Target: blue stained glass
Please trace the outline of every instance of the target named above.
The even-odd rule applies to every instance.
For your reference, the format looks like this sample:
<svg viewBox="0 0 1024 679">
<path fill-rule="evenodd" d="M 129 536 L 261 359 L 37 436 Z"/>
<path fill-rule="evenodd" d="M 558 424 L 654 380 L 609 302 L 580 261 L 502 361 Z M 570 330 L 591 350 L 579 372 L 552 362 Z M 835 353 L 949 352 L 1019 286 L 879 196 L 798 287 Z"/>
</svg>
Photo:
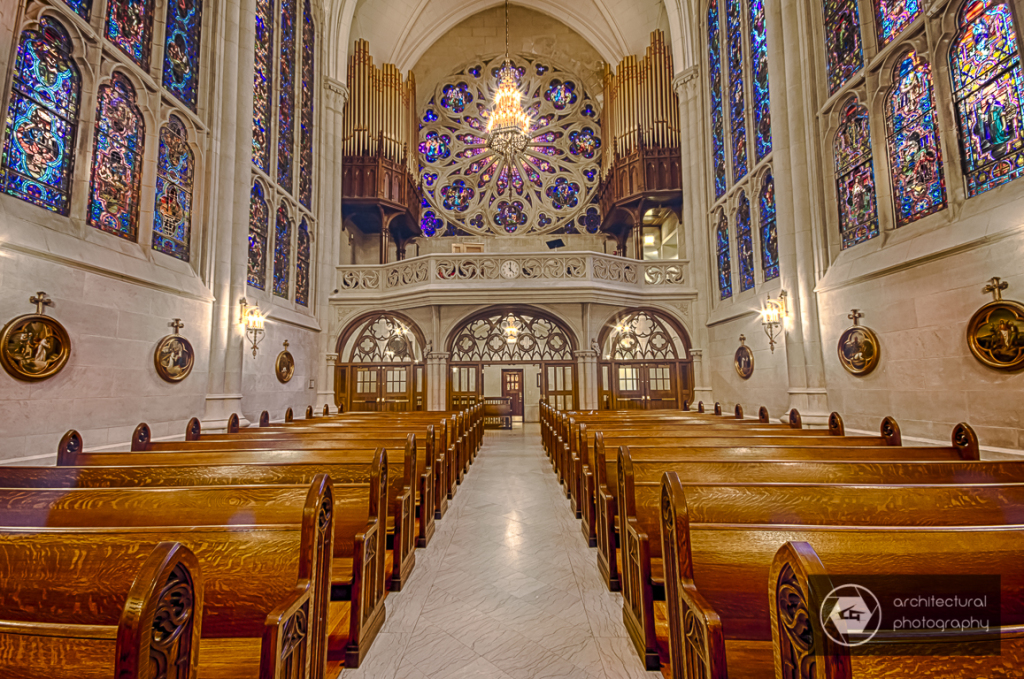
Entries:
<svg viewBox="0 0 1024 679">
<path fill-rule="evenodd" d="M 577 101 L 576 87 L 574 83 L 570 81 L 563 82 L 558 79 L 553 79 L 544 95 L 546 100 L 550 101 L 557 111 L 563 110 Z"/>
<path fill-rule="evenodd" d="M 754 287 L 754 252 L 751 225 L 751 215 L 750 204 L 745 192 L 741 191 L 735 219 L 736 223 L 737 252 L 739 261 L 740 281 L 740 291 L 745 291 Z"/>
<path fill-rule="evenodd" d="M 743 73 L 743 34 L 741 8 L 741 0 L 725 0 L 728 40 L 729 88 L 731 134 L 733 169 L 733 181 L 738 181 L 746 175 L 748 169 L 746 119 L 746 108 Z"/>
<path fill-rule="evenodd" d="M 857 0 L 823 0 L 824 20 L 826 43 L 827 77 L 829 85 L 829 93 L 833 94 L 863 67 L 863 54 L 861 40 L 859 14 Z"/>
<path fill-rule="evenodd" d="M 107 39 L 121 50 L 138 65 L 148 71 L 151 54 L 153 12 L 153 0 L 108 0 L 108 12 L 105 31 Z"/>
<path fill-rule="evenodd" d="M 154 220 L 153 249 L 185 261 L 189 261 L 189 252 L 194 166 L 194 156 L 188 144 L 185 126 L 177 117 L 172 115 L 168 123 L 161 129 Z"/>
<path fill-rule="evenodd" d="M 708 11 L 709 65 L 710 104 L 711 120 L 711 143 L 714 184 L 714 194 L 716 199 L 724 195 L 727 187 L 724 132 L 723 89 L 722 77 L 720 17 L 718 7 L 718 0 L 711 0 Z"/>
<path fill-rule="evenodd" d="M 511 234 L 516 232 L 518 228 L 525 225 L 527 221 L 527 216 L 524 210 L 524 205 L 519 201 L 500 201 L 497 206 L 497 211 L 494 218 L 496 224 L 504 228 L 505 231 Z"/>
<path fill-rule="evenodd" d="M 750 18 L 750 45 L 752 69 L 753 124 L 756 132 L 755 141 L 756 161 L 763 160 L 772 151 L 772 130 L 768 62 L 767 39 L 764 5 L 764 0 L 749 0 Z"/>
<path fill-rule="evenodd" d="M 300 224 L 297 236 L 296 281 L 295 300 L 297 304 L 308 307 L 309 303 L 310 275 L 311 241 L 307 219 L 303 217 Z"/>
<path fill-rule="evenodd" d="M 44 17 L 38 30 L 27 30 L 22 33 L 16 56 L 0 173 L 0 191 L 59 214 L 68 215 L 80 99 L 81 77 L 71 57 L 71 40 L 63 26 L 54 20 Z"/>
<path fill-rule="evenodd" d="M 275 226 L 274 268 L 273 281 L 273 295 L 287 298 L 289 294 L 289 278 L 291 263 L 291 240 L 292 222 L 287 208 L 283 203 L 277 210 Z"/>
<path fill-rule="evenodd" d="M 921 9 L 920 0 L 875 0 L 876 6 L 876 18 L 880 45 L 886 45 L 896 37 L 911 23 L 919 16 Z"/>
<path fill-rule="evenodd" d="M 163 85 L 165 89 L 188 106 L 192 111 L 196 111 L 198 96 L 198 82 L 201 28 L 202 22 L 202 0 L 169 0 L 167 11 L 167 28 L 163 72 Z"/>
<path fill-rule="evenodd" d="M 296 0 L 282 0 L 280 18 L 281 37 L 279 70 L 280 78 L 280 89 L 278 103 L 278 136 L 277 177 L 279 185 L 290 193 L 293 188 L 293 163 L 295 136 L 294 124 L 295 108 L 296 29 Z"/>
<path fill-rule="evenodd" d="M 271 57 L 274 41 L 274 0 L 256 0 L 255 23 L 253 126 L 253 163 L 260 169 L 269 174 L 270 168 L 270 127 L 272 116 L 273 103 L 271 94 L 273 89 L 273 69 Z"/>
<path fill-rule="evenodd" d="M 88 22 L 90 19 L 92 0 L 65 0 L 65 3 L 78 15 Z"/>
<path fill-rule="evenodd" d="M 946 207 L 946 194 L 938 132 L 936 122 L 929 63 L 918 57 L 916 51 L 909 51 L 902 60 L 895 76 L 895 83 L 886 101 L 887 143 L 897 224 L 898 228 Z"/>
<path fill-rule="evenodd" d="M 304 20 L 302 32 L 302 47 L 301 86 L 302 100 L 300 114 L 299 196 L 301 202 L 307 209 L 311 208 L 313 188 L 314 96 L 315 84 L 315 27 L 313 21 L 310 0 L 304 0 Z"/>
<path fill-rule="evenodd" d="M 266 201 L 264 189 L 260 183 L 256 182 L 251 190 L 248 241 L 247 285 L 264 291 L 266 285 L 266 272 L 269 223 L 269 208 Z"/>
<path fill-rule="evenodd" d="M 145 139 L 145 124 L 141 113 L 137 106 L 135 89 L 123 74 L 115 72 L 108 83 L 99 87 L 97 118 L 92 164 L 90 201 L 88 212 L 89 224 L 104 231 L 133 241 L 137 240 L 138 219 L 140 203 L 141 173 Z"/>
<path fill-rule="evenodd" d="M 879 235 L 876 192 L 873 168 L 870 129 L 867 109 L 852 99 L 845 106 L 841 122 L 833 144 L 836 169 L 837 195 L 839 210 L 839 223 L 843 250 Z"/>
<path fill-rule="evenodd" d="M 719 211 L 718 226 L 716 230 L 716 247 L 718 266 L 718 281 L 720 293 L 720 299 L 724 300 L 732 297 L 731 258 L 727 219 L 724 212 Z"/>
<path fill-rule="evenodd" d="M 780 273 L 779 264 L 776 205 L 774 181 L 770 171 L 763 177 L 759 200 L 759 211 L 761 244 L 762 268 L 765 282 L 779 277 Z"/>
<path fill-rule="evenodd" d="M 546 194 L 552 201 L 552 205 L 557 209 L 570 209 L 576 207 L 579 202 L 578 198 L 580 190 L 580 185 L 565 178 L 560 176 L 555 181 L 552 185 L 547 188 Z"/>
<path fill-rule="evenodd" d="M 1022 76 L 1017 36 L 1010 7 L 999 0 L 969 0 L 961 10 L 959 20 L 960 30 L 954 39 L 950 53 L 953 93 L 968 196 L 975 196 L 1024 175 L 1024 80 Z"/>
</svg>

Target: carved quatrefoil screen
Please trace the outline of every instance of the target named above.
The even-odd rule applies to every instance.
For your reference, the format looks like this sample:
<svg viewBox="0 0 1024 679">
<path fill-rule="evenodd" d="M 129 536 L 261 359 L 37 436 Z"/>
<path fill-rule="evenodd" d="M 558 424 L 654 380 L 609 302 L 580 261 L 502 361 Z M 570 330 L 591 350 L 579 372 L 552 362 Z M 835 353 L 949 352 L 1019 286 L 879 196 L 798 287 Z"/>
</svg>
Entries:
<svg viewBox="0 0 1024 679">
<path fill-rule="evenodd" d="M 583 88 L 581 79 L 561 70 L 542 59 L 518 56 L 512 60 L 518 74 L 523 106 L 531 121 L 530 140 L 525 150 L 507 160 L 486 147 L 486 129 L 503 57 L 473 64 L 441 82 L 421 114 L 419 156 L 425 198 L 421 215 L 421 231 L 428 237 L 445 232 L 447 220 L 468 233 L 491 233 L 501 235 L 542 234 L 572 226 L 578 216 L 584 221 L 600 179 L 601 140 L 598 105 Z M 580 231 L 589 230 L 589 223 L 581 225 Z"/>
</svg>

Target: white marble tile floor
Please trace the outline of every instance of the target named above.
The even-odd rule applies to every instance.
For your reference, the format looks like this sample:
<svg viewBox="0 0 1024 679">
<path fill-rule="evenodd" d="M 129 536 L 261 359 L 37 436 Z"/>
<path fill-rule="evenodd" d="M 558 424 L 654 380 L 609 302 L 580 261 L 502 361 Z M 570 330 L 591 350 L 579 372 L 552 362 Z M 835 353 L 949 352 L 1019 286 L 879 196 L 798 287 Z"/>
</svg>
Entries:
<svg viewBox="0 0 1024 679">
<path fill-rule="evenodd" d="M 620 679 L 661 678 L 660 672 L 645 672 L 622 624 L 622 595 L 608 592 L 597 573 L 596 550 L 588 548 L 540 444 L 539 426 L 531 424 L 508 431 L 488 431 L 481 451 L 427 549 L 418 550 L 416 568 L 405 589 L 386 598 L 387 621 L 360 668 L 341 671 L 340 679 Z"/>
</svg>

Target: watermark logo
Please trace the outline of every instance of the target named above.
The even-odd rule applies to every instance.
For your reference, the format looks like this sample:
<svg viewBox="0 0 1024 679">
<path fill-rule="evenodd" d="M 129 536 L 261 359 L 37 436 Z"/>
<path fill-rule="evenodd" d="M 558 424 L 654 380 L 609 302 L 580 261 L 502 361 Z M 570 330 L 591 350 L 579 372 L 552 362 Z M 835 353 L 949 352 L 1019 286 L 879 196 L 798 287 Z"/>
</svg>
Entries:
<svg viewBox="0 0 1024 679">
<path fill-rule="evenodd" d="M 878 599 L 872 591 L 865 587 L 855 584 L 844 584 L 832 589 L 823 601 L 820 610 L 820 619 L 822 628 L 831 640 L 840 645 L 853 648 L 868 643 L 878 631 L 882 622 L 881 607 Z M 839 634 L 834 634 L 833 629 Z"/>
</svg>

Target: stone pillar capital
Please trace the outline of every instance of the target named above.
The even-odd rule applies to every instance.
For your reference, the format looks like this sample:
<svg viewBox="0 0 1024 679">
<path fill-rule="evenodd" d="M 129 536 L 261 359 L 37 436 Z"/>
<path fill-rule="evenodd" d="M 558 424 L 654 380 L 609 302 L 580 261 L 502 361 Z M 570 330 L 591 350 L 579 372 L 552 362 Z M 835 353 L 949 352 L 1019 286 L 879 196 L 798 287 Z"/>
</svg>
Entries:
<svg viewBox="0 0 1024 679">
<path fill-rule="evenodd" d="M 696 93 L 699 82 L 700 67 L 695 65 L 676 74 L 672 82 L 673 88 L 681 101 L 685 101 L 692 97 Z"/>
<path fill-rule="evenodd" d="M 349 98 L 349 90 L 346 84 L 342 82 L 329 77 L 325 77 L 323 87 L 326 106 L 340 113 L 343 112 Z"/>
</svg>

